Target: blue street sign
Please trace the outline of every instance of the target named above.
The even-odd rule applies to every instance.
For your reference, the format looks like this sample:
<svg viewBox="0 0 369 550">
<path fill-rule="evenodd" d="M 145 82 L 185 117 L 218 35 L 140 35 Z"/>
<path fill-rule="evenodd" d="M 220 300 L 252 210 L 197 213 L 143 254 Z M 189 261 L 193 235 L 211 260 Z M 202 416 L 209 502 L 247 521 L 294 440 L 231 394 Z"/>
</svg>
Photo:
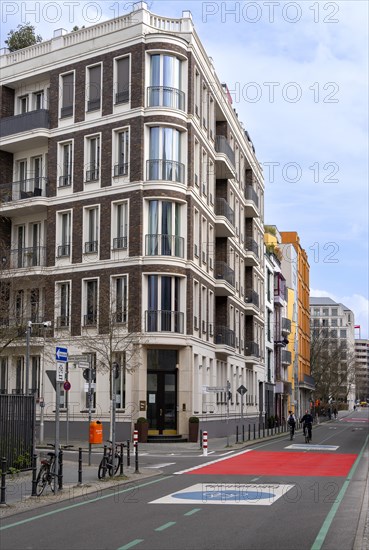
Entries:
<svg viewBox="0 0 369 550">
<path fill-rule="evenodd" d="M 63 347 L 56 347 L 56 360 L 60 362 L 67 362 L 68 360 L 68 349 Z"/>
</svg>

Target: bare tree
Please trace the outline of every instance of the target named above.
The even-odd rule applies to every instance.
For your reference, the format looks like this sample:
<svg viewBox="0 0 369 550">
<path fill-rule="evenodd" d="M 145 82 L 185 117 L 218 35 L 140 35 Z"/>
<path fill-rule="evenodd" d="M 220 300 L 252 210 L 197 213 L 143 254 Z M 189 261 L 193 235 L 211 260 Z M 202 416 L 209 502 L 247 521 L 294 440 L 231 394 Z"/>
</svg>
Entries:
<svg viewBox="0 0 369 550">
<path fill-rule="evenodd" d="M 314 378 L 316 387 L 316 397 L 327 403 L 331 400 L 342 401 L 346 401 L 355 381 L 355 358 L 353 350 L 348 349 L 345 341 L 341 341 L 330 336 L 328 328 L 324 327 L 314 327 L 311 332 L 310 357 L 311 373 Z"/>
</svg>

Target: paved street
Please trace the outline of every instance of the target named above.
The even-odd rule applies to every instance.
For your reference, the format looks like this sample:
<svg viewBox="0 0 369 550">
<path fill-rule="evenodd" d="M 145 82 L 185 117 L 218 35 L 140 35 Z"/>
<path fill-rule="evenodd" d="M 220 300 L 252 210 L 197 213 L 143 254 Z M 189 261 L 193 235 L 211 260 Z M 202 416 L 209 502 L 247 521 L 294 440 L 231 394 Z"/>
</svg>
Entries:
<svg viewBox="0 0 369 550">
<path fill-rule="evenodd" d="M 196 446 L 164 448 L 160 445 L 142 445 L 140 461 L 140 478 L 128 472 L 130 479 L 126 485 L 116 485 L 35 509 L 29 509 L 3 519 L 1 530 L 2 550 L 22 548 L 53 549 L 61 548 L 122 550 L 134 547 L 138 549 L 268 549 L 280 546 L 286 549 L 361 549 L 366 547 L 367 498 L 368 468 L 368 409 L 362 410 L 314 428 L 312 443 L 306 447 L 300 431 L 291 443 L 287 434 L 250 445 L 227 448 L 218 441 L 209 445 L 209 455 L 204 457 Z"/>
</svg>

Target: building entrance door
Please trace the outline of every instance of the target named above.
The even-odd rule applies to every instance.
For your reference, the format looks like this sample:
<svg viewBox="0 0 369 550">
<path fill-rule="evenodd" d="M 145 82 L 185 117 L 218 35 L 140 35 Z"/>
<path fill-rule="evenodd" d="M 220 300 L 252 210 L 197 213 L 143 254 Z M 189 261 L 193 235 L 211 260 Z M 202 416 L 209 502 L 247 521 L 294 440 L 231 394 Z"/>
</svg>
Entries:
<svg viewBox="0 0 369 550">
<path fill-rule="evenodd" d="M 147 416 L 149 423 L 149 432 L 151 435 L 158 434 L 168 435 L 177 433 L 177 367 L 176 363 L 177 359 L 177 353 L 173 350 L 148 350 L 147 391 Z"/>
</svg>

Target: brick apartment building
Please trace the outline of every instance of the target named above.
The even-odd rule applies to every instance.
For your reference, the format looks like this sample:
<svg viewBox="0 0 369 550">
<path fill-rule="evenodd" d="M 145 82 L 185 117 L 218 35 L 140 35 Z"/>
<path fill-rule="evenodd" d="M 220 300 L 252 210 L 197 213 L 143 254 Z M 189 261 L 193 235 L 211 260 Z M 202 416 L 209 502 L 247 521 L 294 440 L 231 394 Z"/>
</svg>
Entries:
<svg viewBox="0 0 369 550">
<path fill-rule="evenodd" d="M 68 407 L 71 435 L 86 432 L 86 381 L 76 359 L 86 356 L 92 362 L 94 416 L 109 424 L 112 380 L 116 386 L 117 436 L 124 437 L 130 433 L 132 420 L 146 415 L 152 434 L 188 434 L 188 419 L 192 414 L 208 420 L 213 435 L 224 434 L 228 393 L 222 389 L 230 385 L 230 415 L 240 415 L 241 398 L 236 388 L 245 385 L 247 413 L 264 412 L 264 281 L 263 234 L 264 178 L 248 133 L 238 118 L 225 85 L 221 83 L 194 29 L 190 12 L 183 12 L 181 19 L 170 19 L 150 13 L 141 1 L 130 14 L 67 34 L 61 30 L 50 40 L 1 57 L 0 172 L 2 335 L 15 329 L 18 335 L 1 353 L 1 392 L 35 391 L 47 434 L 54 419 L 55 391 L 52 385 L 56 346 L 66 347 L 75 361 L 69 363 L 70 392 L 61 391 L 62 412 Z M 217 391 L 204 392 L 204 386 L 221 388 Z M 43 328 L 44 321 L 51 321 L 51 328 Z"/>
</svg>

